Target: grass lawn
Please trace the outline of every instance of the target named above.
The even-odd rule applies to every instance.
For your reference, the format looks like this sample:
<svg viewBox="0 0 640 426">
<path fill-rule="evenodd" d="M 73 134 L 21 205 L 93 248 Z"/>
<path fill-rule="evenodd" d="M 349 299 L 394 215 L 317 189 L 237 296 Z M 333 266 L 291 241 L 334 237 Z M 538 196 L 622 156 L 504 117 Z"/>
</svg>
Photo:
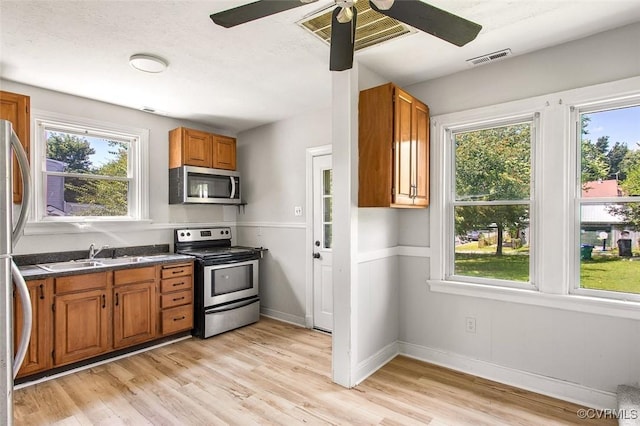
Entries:
<svg viewBox="0 0 640 426">
<path fill-rule="evenodd" d="M 614 255 L 602 256 L 594 253 L 593 260 L 581 261 L 581 284 L 583 288 L 597 289 L 633 293 L 640 293 L 640 259 L 631 261 Z M 495 246 L 493 249 L 485 252 L 456 252 L 455 261 L 455 271 L 456 275 L 473 276 L 518 281 L 527 282 L 529 278 L 529 253 L 517 253 L 505 254 L 499 257 L 495 255 Z"/>
</svg>

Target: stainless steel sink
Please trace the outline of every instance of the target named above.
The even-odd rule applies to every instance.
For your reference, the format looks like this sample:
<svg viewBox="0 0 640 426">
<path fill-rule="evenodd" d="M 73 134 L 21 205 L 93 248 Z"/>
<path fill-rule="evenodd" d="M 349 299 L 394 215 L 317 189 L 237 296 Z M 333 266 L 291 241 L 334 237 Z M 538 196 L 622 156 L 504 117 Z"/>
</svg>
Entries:
<svg viewBox="0 0 640 426">
<path fill-rule="evenodd" d="M 37 266 L 48 271 L 54 272 L 65 271 L 69 271 L 85 269 L 93 268 L 103 266 L 102 262 L 90 260 L 82 260 L 80 261 L 74 261 L 62 262 L 43 264 L 38 264 Z"/>
<path fill-rule="evenodd" d="M 138 263 L 148 261 L 148 258 L 144 256 L 136 256 L 134 257 L 107 258 L 101 259 L 100 258 L 99 262 L 105 265 L 116 265 L 127 264 Z"/>
</svg>

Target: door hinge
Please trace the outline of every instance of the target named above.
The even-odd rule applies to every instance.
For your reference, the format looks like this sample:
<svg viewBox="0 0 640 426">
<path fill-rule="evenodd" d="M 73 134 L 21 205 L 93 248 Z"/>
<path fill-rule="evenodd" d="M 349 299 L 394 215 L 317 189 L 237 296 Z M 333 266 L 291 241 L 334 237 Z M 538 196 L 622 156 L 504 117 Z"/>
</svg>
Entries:
<svg viewBox="0 0 640 426">
<path fill-rule="evenodd" d="M 55 304 L 56 303 L 52 304 L 52 311 L 55 312 Z"/>
<path fill-rule="evenodd" d="M 51 354 L 52 358 L 55 359 L 55 350 L 53 350 Z"/>
</svg>

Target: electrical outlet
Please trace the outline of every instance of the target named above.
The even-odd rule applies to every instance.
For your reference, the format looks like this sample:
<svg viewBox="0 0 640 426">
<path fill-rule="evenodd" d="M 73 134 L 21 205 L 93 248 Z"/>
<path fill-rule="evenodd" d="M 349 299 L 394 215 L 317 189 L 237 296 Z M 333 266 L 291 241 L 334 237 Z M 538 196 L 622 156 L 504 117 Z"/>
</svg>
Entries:
<svg viewBox="0 0 640 426">
<path fill-rule="evenodd" d="M 466 317 L 465 322 L 465 332 L 475 334 L 476 332 L 476 318 L 474 317 Z"/>
<path fill-rule="evenodd" d="M 303 212 L 302 207 L 300 206 L 295 206 L 294 209 L 294 215 L 297 216 L 302 216 Z"/>
</svg>

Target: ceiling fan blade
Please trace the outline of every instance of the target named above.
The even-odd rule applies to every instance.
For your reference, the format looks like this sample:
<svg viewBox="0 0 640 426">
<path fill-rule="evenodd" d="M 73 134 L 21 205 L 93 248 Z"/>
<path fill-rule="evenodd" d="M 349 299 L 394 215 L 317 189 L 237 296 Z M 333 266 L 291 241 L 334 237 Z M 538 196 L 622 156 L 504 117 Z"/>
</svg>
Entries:
<svg viewBox="0 0 640 426">
<path fill-rule="evenodd" d="M 357 15 L 356 7 L 352 7 L 353 16 L 351 22 L 342 23 L 338 22 L 337 17 L 341 10 L 338 6 L 333 12 L 332 16 L 331 33 L 330 60 L 330 71 L 342 71 L 352 68 L 355 43 L 355 34 Z"/>
<path fill-rule="evenodd" d="M 261 0 L 224 11 L 209 15 L 213 22 L 223 27 L 228 28 L 278 13 L 301 6 L 317 0 Z"/>
<path fill-rule="evenodd" d="M 391 8 L 387 10 L 380 10 L 372 1 L 370 4 L 371 8 L 380 13 L 407 24 L 415 28 L 458 46 L 463 46 L 476 38 L 483 26 L 480 25 L 418 0 L 396 0 Z"/>
</svg>

